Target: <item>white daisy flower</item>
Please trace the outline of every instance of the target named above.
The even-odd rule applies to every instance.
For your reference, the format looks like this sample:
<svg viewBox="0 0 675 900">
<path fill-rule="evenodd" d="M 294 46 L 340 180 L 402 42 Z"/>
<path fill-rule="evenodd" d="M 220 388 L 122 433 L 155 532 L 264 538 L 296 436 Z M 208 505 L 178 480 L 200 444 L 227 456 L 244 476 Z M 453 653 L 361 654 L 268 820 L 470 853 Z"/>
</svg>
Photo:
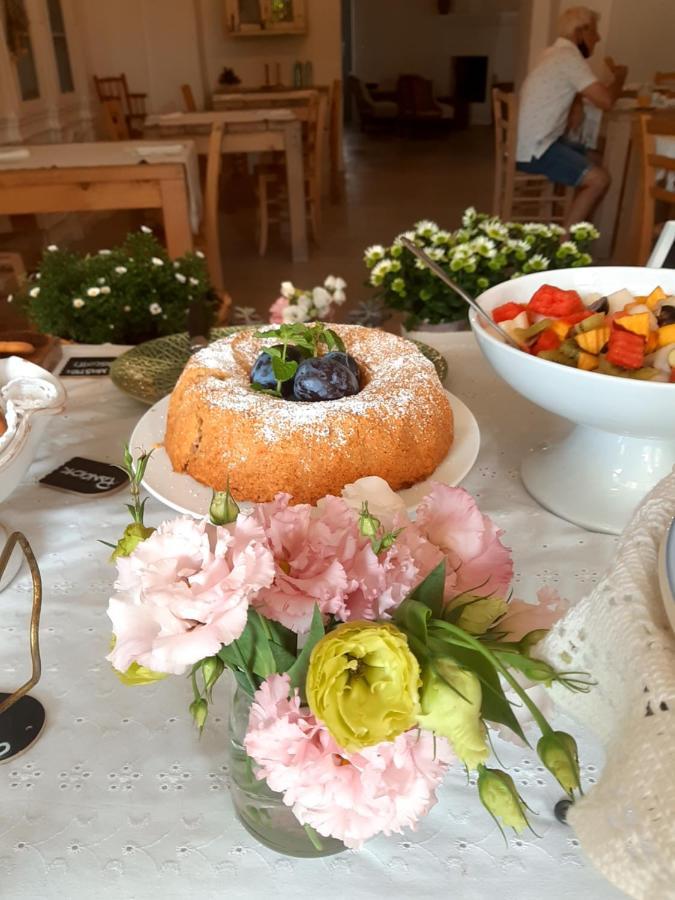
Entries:
<svg viewBox="0 0 675 900">
<path fill-rule="evenodd" d="M 153 234 L 152 229 L 144 225 L 141 225 L 140 228 L 141 232 L 142 232 L 146 234 Z"/>
<path fill-rule="evenodd" d="M 126 304 L 123 308 L 124 313 L 125 312 L 127 312 L 131 311 L 131 306 L 127 305 Z"/>
<path fill-rule="evenodd" d="M 201 259 L 204 259 L 205 257 L 203 252 L 199 250 L 195 251 L 195 256 Z"/>
<path fill-rule="evenodd" d="M 536 272 L 537 271 L 543 271 L 548 269 L 550 264 L 550 260 L 542 255 L 540 254 L 535 254 L 528 260 L 526 264 L 530 271 Z"/>
<path fill-rule="evenodd" d="M 151 263 L 155 266 L 159 267 L 164 265 L 164 261 L 161 259 L 157 257 L 152 257 L 151 259 Z"/>
<path fill-rule="evenodd" d="M 77 309 L 81 308 L 85 305 L 85 301 L 81 298 L 75 298 L 72 302 L 73 307 Z"/>
<path fill-rule="evenodd" d="M 443 248 L 437 247 L 432 247 L 427 250 L 427 255 L 434 261 L 439 262 L 445 258 L 445 252 Z"/>
<path fill-rule="evenodd" d="M 372 245 L 366 249 L 364 253 L 364 259 L 368 267 L 372 267 L 385 256 L 385 248 L 381 245 Z"/>
<path fill-rule="evenodd" d="M 175 269 L 179 269 L 180 267 L 180 263 L 179 261 L 175 261 L 173 262 L 173 266 Z"/>
<path fill-rule="evenodd" d="M 430 220 L 421 220 L 415 224 L 415 229 L 416 233 L 424 237 L 430 238 L 438 232 L 439 228 L 437 224 Z"/>
<path fill-rule="evenodd" d="M 101 289 L 98 287 L 92 287 L 87 290 L 87 295 L 90 297 L 97 297 L 101 293 Z"/>
<path fill-rule="evenodd" d="M 118 274 L 123 274 L 127 273 L 128 269 L 124 266 L 118 266 L 113 270 Z"/>
<path fill-rule="evenodd" d="M 468 207 L 465 211 L 462 217 L 462 225 L 467 228 L 471 227 L 474 223 L 477 217 L 477 210 L 473 207 Z"/>
<path fill-rule="evenodd" d="M 293 284 L 289 281 L 285 281 L 281 283 L 280 291 L 281 296 L 289 300 L 293 298 L 295 294 L 295 288 Z"/>
<path fill-rule="evenodd" d="M 46 250 L 49 252 L 55 252 L 59 250 L 58 246 L 54 244 L 51 244 L 47 246 Z"/>
<path fill-rule="evenodd" d="M 446 243 L 450 240 L 451 236 L 449 232 L 445 230 L 439 229 L 434 235 L 432 240 L 434 244 L 439 244 Z"/>
<path fill-rule="evenodd" d="M 111 255 L 111 250 L 107 249 L 103 249 L 99 250 L 99 255 L 101 255 L 106 256 Z"/>
<path fill-rule="evenodd" d="M 190 277 L 189 280 L 189 284 L 193 286 L 197 286 L 199 284 L 199 280 L 193 277 Z"/>
<path fill-rule="evenodd" d="M 40 291 L 40 287 L 34 287 L 29 291 L 29 295 L 30 297 L 35 298 L 39 296 Z"/>
<path fill-rule="evenodd" d="M 37 272 L 39 273 L 36 273 L 34 277 L 35 277 L 36 280 L 40 280 L 41 278 L 41 273 Z"/>
<path fill-rule="evenodd" d="M 162 308 L 157 302 L 150 304 L 148 308 L 150 313 L 153 315 L 158 315 L 162 313 Z"/>
<path fill-rule="evenodd" d="M 101 287 L 101 294 L 102 294 L 106 295 L 111 293 L 111 288 L 108 286 L 105 286 Z"/>
<path fill-rule="evenodd" d="M 179 272 L 176 272 L 174 276 L 177 281 L 182 284 L 186 284 L 187 280 L 186 276 Z"/>
<path fill-rule="evenodd" d="M 579 251 L 575 243 L 571 241 L 566 241 L 562 243 L 558 249 L 558 254 L 563 255 L 577 255 Z"/>
<path fill-rule="evenodd" d="M 493 257 L 496 253 L 496 246 L 493 240 L 488 237 L 478 236 L 471 242 L 470 246 L 473 252 L 477 253 L 482 256 L 489 258 Z"/>
<path fill-rule="evenodd" d="M 101 277 L 97 279 L 97 283 L 100 285 L 104 285 L 105 283 L 105 278 Z"/>
<path fill-rule="evenodd" d="M 9 294 L 7 297 L 7 303 L 12 303 L 14 298 L 13 299 L 13 294 Z"/>
<path fill-rule="evenodd" d="M 508 238 L 508 228 L 496 219 L 491 219 L 481 223 L 480 227 L 489 238 L 496 240 L 503 241 Z"/>
</svg>

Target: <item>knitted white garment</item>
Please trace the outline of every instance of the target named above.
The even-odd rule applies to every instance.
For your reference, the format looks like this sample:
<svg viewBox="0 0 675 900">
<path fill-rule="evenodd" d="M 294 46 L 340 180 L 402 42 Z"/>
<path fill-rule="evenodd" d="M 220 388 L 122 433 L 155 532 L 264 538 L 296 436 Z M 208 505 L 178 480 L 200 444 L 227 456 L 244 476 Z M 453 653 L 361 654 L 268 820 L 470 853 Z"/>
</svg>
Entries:
<svg viewBox="0 0 675 900">
<path fill-rule="evenodd" d="M 586 854 L 611 882 L 633 897 L 657 900 L 675 897 L 675 637 L 666 618 L 658 584 L 657 563 L 659 545 L 675 513 L 675 471 L 656 486 L 639 507 L 622 536 L 615 561 L 593 592 L 567 613 L 542 644 L 547 660 L 559 669 L 588 671 L 597 683 L 588 694 L 575 694 L 556 686 L 555 701 L 595 731 L 606 746 L 606 766 L 596 786 L 569 810 L 569 819 Z"/>
</svg>

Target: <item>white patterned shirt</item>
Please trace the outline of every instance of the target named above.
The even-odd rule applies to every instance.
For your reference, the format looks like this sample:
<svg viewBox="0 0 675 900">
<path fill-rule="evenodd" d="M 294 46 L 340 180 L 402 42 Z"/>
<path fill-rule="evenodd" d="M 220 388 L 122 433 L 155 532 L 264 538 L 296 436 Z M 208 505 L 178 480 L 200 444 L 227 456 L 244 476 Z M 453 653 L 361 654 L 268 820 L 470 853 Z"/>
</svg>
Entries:
<svg viewBox="0 0 675 900">
<path fill-rule="evenodd" d="M 519 101 L 518 136 L 516 159 L 520 162 L 528 162 L 533 158 L 539 158 L 565 131 L 568 116 L 574 97 L 598 80 L 577 46 L 566 38 L 558 38 L 552 46 L 546 49 L 536 65 L 527 76 L 521 89 Z"/>
</svg>

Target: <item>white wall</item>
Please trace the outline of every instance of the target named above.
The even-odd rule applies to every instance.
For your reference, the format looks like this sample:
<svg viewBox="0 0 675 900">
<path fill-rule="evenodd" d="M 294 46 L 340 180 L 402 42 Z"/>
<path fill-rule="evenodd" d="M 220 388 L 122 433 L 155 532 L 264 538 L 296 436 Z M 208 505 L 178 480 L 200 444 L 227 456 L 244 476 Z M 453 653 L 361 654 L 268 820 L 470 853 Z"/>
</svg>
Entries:
<svg viewBox="0 0 675 900">
<path fill-rule="evenodd" d="M 656 71 L 675 71 L 675 0 L 614 0 L 607 35 L 607 51 L 619 62 L 628 66 L 628 82 L 650 81 Z"/>
<path fill-rule="evenodd" d="M 455 0 L 452 14 L 442 15 L 438 14 L 436 0 L 353 0 L 353 70 L 360 78 L 393 87 L 400 73 L 414 73 L 432 79 L 436 95 L 448 94 L 450 90 L 451 57 L 455 55 L 485 55 L 489 57 L 488 86 L 491 80 L 512 81 L 516 76 L 516 62 L 519 39 L 519 0 Z M 477 119 L 489 120 L 488 103 L 478 109 Z"/>
<path fill-rule="evenodd" d="M 294 36 L 230 37 L 224 31 L 225 0 L 117 0 L 113 3 L 100 0 L 79 0 L 80 26 L 84 34 L 88 68 L 91 74 L 106 75 L 125 73 L 131 90 L 148 93 L 148 111 L 159 112 L 181 108 L 180 85 L 190 83 L 198 104 L 216 87 L 219 74 L 226 65 L 234 69 L 245 84 L 260 85 L 264 83 L 264 63 L 270 63 L 274 74 L 276 62 L 282 64 L 282 81 L 291 85 L 293 66 L 296 60 L 312 60 L 315 83 L 327 84 L 340 77 L 341 59 L 340 0 L 307 0 L 308 34 Z"/>
</svg>

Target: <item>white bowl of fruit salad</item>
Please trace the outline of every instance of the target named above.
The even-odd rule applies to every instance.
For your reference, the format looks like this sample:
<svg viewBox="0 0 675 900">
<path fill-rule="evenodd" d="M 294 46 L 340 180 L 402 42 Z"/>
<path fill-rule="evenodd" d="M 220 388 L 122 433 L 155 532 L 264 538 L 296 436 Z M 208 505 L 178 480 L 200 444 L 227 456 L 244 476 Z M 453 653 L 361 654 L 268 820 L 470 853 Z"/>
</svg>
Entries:
<svg viewBox="0 0 675 900">
<path fill-rule="evenodd" d="M 528 400 L 576 425 L 562 440 L 546 444 L 547 434 L 533 435 L 533 442 L 540 442 L 521 464 L 521 475 L 526 488 L 542 505 L 563 518 L 591 530 L 620 533 L 640 499 L 675 466 L 675 270 L 622 267 L 588 267 L 531 274 L 494 286 L 478 298 L 480 304 L 524 347 L 520 351 L 506 342 L 472 311 L 470 321 L 481 350 L 500 377 Z"/>
</svg>

